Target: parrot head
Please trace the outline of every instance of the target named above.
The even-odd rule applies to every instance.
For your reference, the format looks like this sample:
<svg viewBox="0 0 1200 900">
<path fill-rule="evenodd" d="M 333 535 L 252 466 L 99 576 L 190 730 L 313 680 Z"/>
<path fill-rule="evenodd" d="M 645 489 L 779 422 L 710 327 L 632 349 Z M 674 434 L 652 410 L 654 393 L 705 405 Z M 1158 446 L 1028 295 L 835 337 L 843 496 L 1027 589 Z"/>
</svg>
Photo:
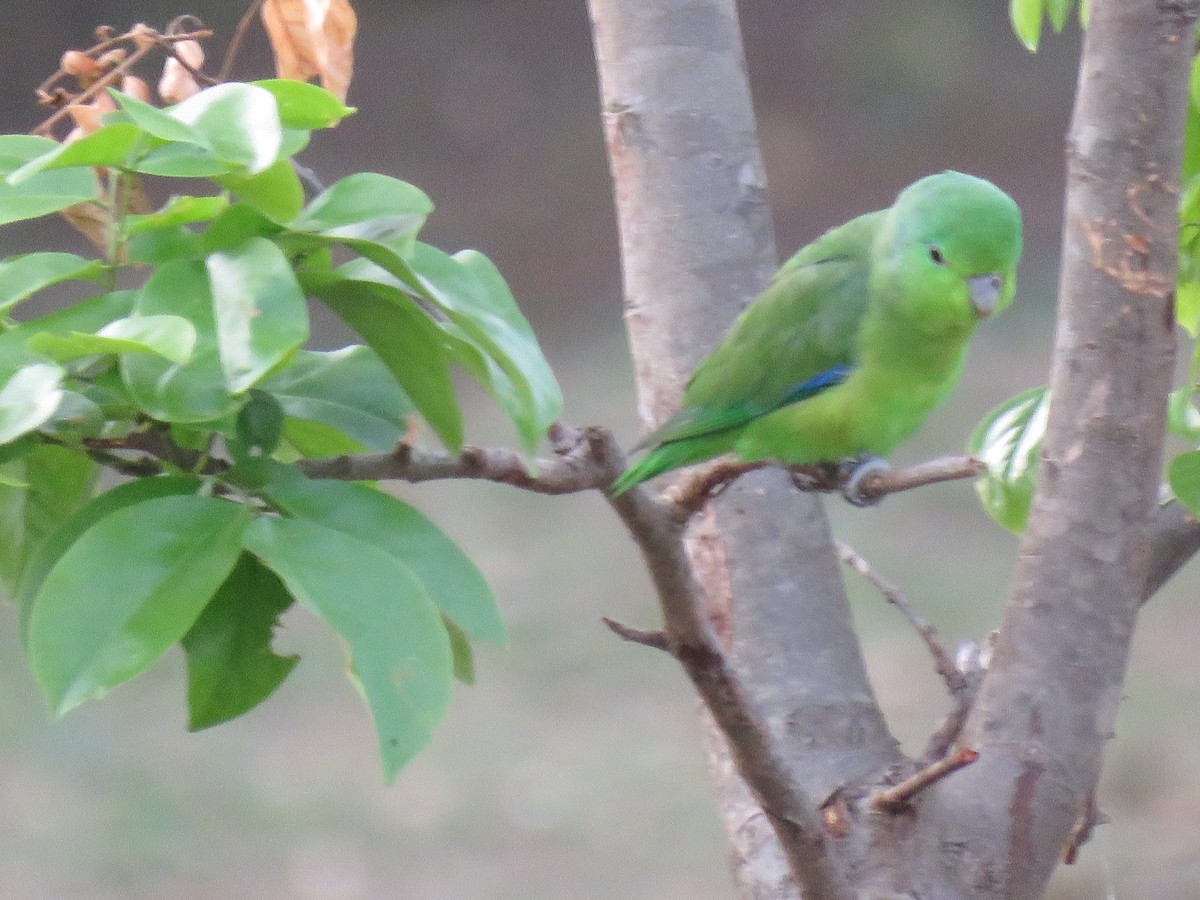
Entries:
<svg viewBox="0 0 1200 900">
<path fill-rule="evenodd" d="M 970 175 L 949 171 L 922 178 L 901 192 L 887 214 L 887 221 L 880 233 L 880 277 L 891 284 L 891 291 L 883 281 L 878 286 L 898 307 L 895 311 L 923 330 L 931 332 L 970 331 L 977 321 L 1009 306 L 1015 292 L 1015 271 L 1021 252 L 1022 214 L 1014 201 L 992 183 Z"/>
</svg>

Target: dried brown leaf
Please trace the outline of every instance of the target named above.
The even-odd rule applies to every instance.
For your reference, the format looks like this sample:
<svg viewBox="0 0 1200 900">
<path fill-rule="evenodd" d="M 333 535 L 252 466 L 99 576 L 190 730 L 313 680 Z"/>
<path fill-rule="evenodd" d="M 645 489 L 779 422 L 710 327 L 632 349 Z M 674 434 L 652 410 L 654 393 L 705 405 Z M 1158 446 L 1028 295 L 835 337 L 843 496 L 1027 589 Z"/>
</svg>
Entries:
<svg viewBox="0 0 1200 900">
<path fill-rule="evenodd" d="M 202 90 L 192 73 L 180 62 L 180 58 L 197 71 L 203 66 L 205 55 L 202 47 L 196 40 L 178 41 L 174 46 L 174 50 L 179 59 L 174 56 L 168 57 L 164 64 L 163 74 L 158 85 L 158 93 L 164 103 L 171 104 L 178 103 Z"/>
<path fill-rule="evenodd" d="M 67 136 L 66 143 L 70 141 L 97 131 L 101 126 L 101 118 L 106 114 L 113 111 L 117 108 L 115 103 L 107 93 L 102 93 L 97 95 L 89 102 L 85 104 L 73 104 L 67 107 L 68 112 L 77 127 Z"/>
<path fill-rule="evenodd" d="M 144 102 L 148 103 L 152 102 L 150 88 L 144 80 L 136 76 L 131 75 L 127 75 L 122 78 L 120 90 L 124 93 Z"/>
<path fill-rule="evenodd" d="M 60 66 L 63 72 L 76 78 L 82 83 L 89 83 L 100 77 L 103 73 L 100 65 L 85 52 L 76 50 L 68 50 L 61 57 Z"/>
<path fill-rule="evenodd" d="M 348 0 L 265 0 L 261 15 L 276 58 L 276 71 L 278 77 L 305 80 L 318 75 L 323 86 L 344 102 L 353 73 L 353 43 L 358 21 Z"/>
</svg>

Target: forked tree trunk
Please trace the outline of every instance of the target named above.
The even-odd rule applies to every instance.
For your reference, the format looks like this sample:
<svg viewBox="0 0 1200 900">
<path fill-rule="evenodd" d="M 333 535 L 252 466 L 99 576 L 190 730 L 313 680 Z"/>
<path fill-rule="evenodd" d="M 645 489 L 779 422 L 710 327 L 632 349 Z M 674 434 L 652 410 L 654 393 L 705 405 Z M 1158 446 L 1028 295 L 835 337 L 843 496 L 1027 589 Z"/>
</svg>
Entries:
<svg viewBox="0 0 1200 900">
<path fill-rule="evenodd" d="M 822 509 L 775 471 L 740 478 L 694 525 L 686 543 L 711 625 L 736 677 L 733 686 L 756 728 L 715 737 L 715 770 L 743 897 L 983 900 L 1038 898 L 1077 823 L 1086 820 L 1103 748 L 1115 715 L 1130 637 L 1146 579 L 1173 349 L 1173 295 L 1178 185 L 1191 35 L 1198 0 L 1093 0 L 1067 157 L 1070 169 L 1060 321 L 1052 385 L 1054 396 L 1038 493 L 995 658 L 959 742 L 980 752 L 979 761 L 928 789 L 901 815 L 876 811 L 868 798 L 906 764 L 869 688 Z M 658 422 L 675 407 L 686 376 L 764 283 L 776 261 L 734 0 L 590 0 L 624 263 L 626 314 L 644 422 Z M 835 821 L 823 819 L 819 806 L 840 788 Z M 743 765 L 748 792 L 724 748 L 726 739 Z"/>
</svg>

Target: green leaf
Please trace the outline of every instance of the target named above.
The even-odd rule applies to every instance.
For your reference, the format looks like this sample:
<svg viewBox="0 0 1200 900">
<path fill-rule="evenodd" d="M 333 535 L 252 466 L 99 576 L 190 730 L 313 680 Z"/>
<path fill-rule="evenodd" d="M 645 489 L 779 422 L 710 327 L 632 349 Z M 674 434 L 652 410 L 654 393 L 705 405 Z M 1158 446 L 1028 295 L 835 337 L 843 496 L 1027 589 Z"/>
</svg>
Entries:
<svg viewBox="0 0 1200 900">
<path fill-rule="evenodd" d="M 97 330 L 114 319 L 126 315 L 132 310 L 134 292 L 126 291 L 115 291 L 89 298 L 50 314 L 32 319 L 6 332 L 0 333 L 0 371 L 12 372 L 24 365 L 43 361 L 39 356 L 27 348 L 26 343 L 31 336 L 41 331 L 63 335 L 76 331 L 85 333 Z"/>
<path fill-rule="evenodd" d="M 218 587 L 225 581 L 240 555 L 240 542 L 253 515 L 241 505 L 210 497 L 166 495 L 117 510 L 93 525 L 63 554 L 45 578 L 30 615 L 28 652 L 32 669 L 57 716 L 83 703 L 103 696 L 113 688 L 143 672 L 188 631 Z"/>
<path fill-rule="evenodd" d="M 216 177 L 228 174 L 238 168 L 236 163 L 220 159 L 213 151 L 195 144 L 176 143 L 164 145 L 153 149 L 130 164 L 132 170 L 139 173 L 162 177 L 193 178 Z"/>
<path fill-rule="evenodd" d="M 291 265 L 278 246 L 264 238 L 254 237 L 235 249 L 214 253 L 208 257 L 207 268 L 211 285 L 220 359 L 229 391 L 240 394 L 249 389 L 302 345 L 308 339 L 309 329 L 306 302 Z"/>
<path fill-rule="evenodd" d="M 257 210 L 244 203 L 233 203 L 212 224 L 204 235 L 204 247 L 206 253 L 230 250 L 235 250 L 251 238 L 273 236 L 281 232 L 281 227 Z"/>
<path fill-rule="evenodd" d="M 490 389 L 517 429 L 527 450 L 533 451 L 549 427 L 562 411 L 561 391 L 528 323 L 519 310 L 503 278 L 487 258 L 475 251 L 466 250 L 450 256 L 428 245 L 417 243 L 411 266 L 430 294 L 479 349 L 497 365 L 504 378 L 500 378 L 494 370 L 471 372 Z"/>
<path fill-rule="evenodd" d="M 0 390 L 0 444 L 7 443 L 39 427 L 53 416 L 63 398 L 62 383 L 65 374 L 59 366 L 40 363 L 34 363 L 20 369 L 12 375 Z"/>
<path fill-rule="evenodd" d="M 188 362 L 181 365 L 154 355 L 124 354 L 120 357 L 121 374 L 131 396 L 149 417 L 169 422 L 207 422 L 223 419 L 234 414 L 242 402 L 228 391 L 218 347 L 213 298 L 203 264 L 196 262 L 178 262 L 161 265 L 136 295 L 133 312 L 137 316 L 178 315 L 190 321 L 196 332 L 196 342 Z"/>
<path fill-rule="evenodd" d="M 142 139 L 142 133 L 136 126 L 129 124 L 115 124 L 103 127 L 92 133 L 69 143 L 58 144 L 50 151 L 32 160 L 8 175 L 8 184 L 15 186 L 25 184 L 36 175 L 46 171 L 79 166 L 123 167 L 138 141 Z"/>
<path fill-rule="evenodd" d="M 315 129 L 331 127 L 342 119 L 357 111 L 353 108 L 347 107 L 333 94 L 313 84 L 292 79 L 271 79 L 251 82 L 256 86 L 269 91 L 275 97 L 281 122 L 286 128 L 303 129 Z"/>
<path fill-rule="evenodd" d="M 439 612 L 410 571 L 388 553 L 351 535 L 306 521 L 260 517 L 246 530 L 244 546 L 283 579 L 292 595 L 331 626 L 348 644 L 351 675 L 372 712 L 379 739 L 384 774 L 389 781 L 429 740 L 432 730 L 445 714 L 450 699 L 453 663 L 449 639 Z"/>
<path fill-rule="evenodd" d="M 265 170 L 279 158 L 283 135 L 277 106 L 273 95 L 265 89 L 248 84 L 231 82 L 216 85 L 203 90 L 173 107 L 169 113 L 171 117 L 190 126 L 202 135 L 204 145 L 211 148 L 219 159 L 238 164 L 251 174 Z"/>
<path fill-rule="evenodd" d="M 8 258 L 0 263 L 0 313 L 6 313 L 18 303 L 45 288 L 72 279 L 97 281 L 107 269 L 102 261 L 86 259 L 71 253 L 51 252 L 36 252 Z"/>
<path fill-rule="evenodd" d="M 244 175 L 240 173 L 232 173 L 214 178 L 216 182 L 237 196 L 245 203 L 273 221 L 285 222 L 297 215 L 304 205 L 304 189 L 290 160 L 280 159 L 264 170 L 253 175 Z"/>
<path fill-rule="evenodd" d="M 39 442 L 31 436 L 3 449 L 23 444 L 27 450 L 5 464 L 5 470 L 25 485 L 21 488 L 10 487 L 0 488 L 0 573 L 6 592 L 15 599 L 20 600 L 18 585 L 28 574 L 31 562 L 51 534 L 87 500 L 95 485 L 98 468 L 83 452 Z"/>
<path fill-rule="evenodd" d="M 167 142 L 191 144 L 212 149 L 205 134 L 179 117 L 128 94 L 109 88 L 109 94 L 119 107 L 137 128 L 149 135 Z"/>
<path fill-rule="evenodd" d="M 1170 431 L 1180 437 L 1194 441 L 1200 440 L 1200 412 L 1192 401 L 1195 390 L 1194 386 L 1185 386 L 1172 391 L 1169 396 L 1167 425 Z"/>
<path fill-rule="evenodd" d="M 453 621 L 443 615 L 443 623 L 446 628 L 450 641 L 453 658 L 453 668 L 455 678 L 464 684 L 473 685 L 476 679 L 473 650 L 464 631 L 457 626 Z"/>
<path fill-rule="evenodd" d="M 31 493 L 24 520 L 29 535 L 31 551 L 13 595 L 19 607 L 19 631 L 22 643 L 27 646 L 29 618 L 36 598 L 49 572 L 63 555 L 88 529 L 117 510 L 158 497 L 195 494 L 203 482 L 194 476 L 165 476 L 137 479 L 118 486 L 96 497 L 81 507 L 95 480 L 96 467 L 84 454 L 46 445 L 34 455 L 56 450 L 59 456 L 50 458 L 52 466 L 41 460 L 29 462 L 29 472 L 39 477 L 47 469 L 57 477 L 43 480 L 55 490 L 36 492 L 37 484 L 31 484 Z M 71 466 L 81 461 L 87 464 L 87 469 L 72 473 Z M 77 485 L 72 490 L 64 490 L 68 484 Z"/>
<path fill-rule="evenodd" d="M 1169 462 L 1167 470 L 1167 479 L 1172 493 L 1195 515 L 1200 516 L 1200 449 L 1182 453 L 1176 456 Z"/>
<path fill-rule="evenodd" d="M 1046 13 L 1051 25 L 1056 33 L 1061 33 L 1065 25 L 1074 2 L 1074 0 L 1045 0 L 1046 6 Z"/>
<path fill-rule="evenodd" d="M 6 177 L 26 163 L 59 146 L 55 141 L 30 135 L 0 135 L 0 224 L 34 218 L 56 212 L 79 203 L 95 200 L 100 191 L 93 169 L 82 168 L 40 173 L 18 185 L 10 185 Z"/>
<path fill-rule="evenodd" d="M 420 228 L 433 207 L 427 195 L 414 186 L 398 179 L 375 173 L 358 173 L 339 180 L 315 198 L 309 205 L 288 227 L 293 231 L 317 233 L 341 239 L 389 240 L 414 235 Z"/>
<path fill-rule="evenodd" d="M 274 692 L 298 662 L 299 656 L 278 656 L 271 649 L 272 632 L 278 618 L 292 603 L 293 599 L 280 579 L 251 555 L 243 554 L 230 574 L 181 641 L 187 659 L 188 683 L 189 731 L 196 731 L 230 720 L 252 709 Z"/>
<path fill-rule="evenodd" d="M 1030 52 L 1036 52 L 1039 43 L 1044 0 L 1010 0 L 1010 17 L 1012 25 L 1017 36 Z"/>
<path fill-rule="evenodd" d="M 189 320 L 174 315 L 149 315 L 122 318 L 110 322 L 94 334 L 71 332 L 66 335 L 57 335 L 47 332 L 38 332 L 26 342 L 30 349 L 60 362 L 64 362 L 92 355 L 135 353 L 154 354 L 181 365 L 189 361 L 196 343 L 196 329 Z"/>
<path fill-rule="evenodd" d="M 288 366 L 262 382 L 260 387 L 275 396 L 288 416 L 320 422 L 338 429 L 366 449 L 384 451 L 394 448 L 406 431 L 408 415 L 416 413 L 412 403 L 400 389 L 376 353 L 364 346 L 351 346 L 332 352 L 300 351 Z"/>
<path fill-rule="evenodd" d="M 78 391 L 64 390 L 62 400 L 52 417 L 38 429 L 43 434 L 61 438 L 76 447 L 82 439 L 99 436 L 107 423 L 101 408 L 91 399 Z"/>
<path fill-rule="evenodd" d="M 329 272 L 315 273 L 301 273 L 303 288 L 328 306 L 366 341 L 387 367 L 400 386 L 449 450 L 456 452 L 462 447 L 463 435 L 462 415 L 457 403 L 442 330 L 406 295 L 397 288 L 376 282 L 351 280 Z"/>
<path fill-rule="evenodd" d="M 1177 285 L 1176 298 L 1176 317 L 1179 325 L 1195 340 L 1200 334 L 1200 282 L 1192 281 L 1182 281 Z"/>
<path fill-rule="evenodd" d="M 236 422 L 236 436 L 247 448 L 260 450 L 264 455 L 271 455 L 281 440 L 285 416 L 278 400 L 271 394 L 262 390 L 250 389 L 248 402 L 239 412 Z"/>
<path fill-rule="evenodd" d="M 132 264 L 155 265 L 201 259 L 206 253 L 203 236 L 182 225 L 175 225 L 142 231 L 133 237 L 128 246 L 128 261 Z"/>
<path fill-rule="evenodd" d="M 228 199 L 220 196 L 204 197 L 185 196 L 174 196 L 159 210 L 153 213 L 127 216 L 125 229 L 126 235 L 132 237 L 147 231 L 192 223 L 212 221 L 230 206 Z"/>
<path fill-rule="evenodd" d="M 1005 402 L 989 413 L 975 430 L 968 443 L 968 453 L 986 462 L 988 469 L 976 483 L 976 489 L 985 508 L 1000 525 L 1019 534 L 1025 527 L 1035 485 L 1037 462 L 1045 427 L 1049 403 L 1049 391 L 1041 386 L 1025 392 Z"/>
<path fill-rule="evenodd" d="M 440 609 L 473 638 L 501 643 L 506 640 L 504 625 L 488 585 L 470 559 L 439 529 L 419 512 L 391 495 L 361 484 L 327 480 L 294 479 L 268 486 L 265 493 L 272 503 L 291 516 L 352 535 L 383 550 L 407 567 L 423 585 L 430 598 Z"/>
</svg>

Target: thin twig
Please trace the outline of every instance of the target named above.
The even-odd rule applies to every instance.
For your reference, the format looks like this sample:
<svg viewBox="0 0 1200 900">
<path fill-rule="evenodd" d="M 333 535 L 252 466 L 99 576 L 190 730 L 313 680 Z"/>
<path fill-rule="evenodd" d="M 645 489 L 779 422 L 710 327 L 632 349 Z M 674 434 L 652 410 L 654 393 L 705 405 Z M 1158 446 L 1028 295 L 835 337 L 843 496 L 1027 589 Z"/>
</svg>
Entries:
<svg viewBox="0 0 1200 900">
<path fill-rule="evenodd" d="M 645 630 L 630 626 L 608 617 L 602 617 L 602 622 L 616 635 L 624 640 L 666 652 L 671 653 L 670 645 L 665 632 L 661 629 Z"/>
<path fill-rule="evenodd" d="M 253 19 L 264 4 L 266 0 L 254 0 L 243 15 L 231 38 L 223 59 L 217 78 L 217 82 L 223 82 L 228 79 L 243 41 Z"/>
<path fill-rule="evenodd" d="M 936 671 L 942 678 L 951 696 L 956 697 L 968 688 L 967 680 L 955 663 L 953 658 L 938 640 L 936 629 L 926 621 L 909 602 L 902 591 L 878 575 L 861 555 L 847 544 L 839 540 L 834 541 L 840 561 L 861 575 L 879 591 L 888 603 L 892 604 L 905 616 L 924 642 L 934 661 Z"/>
<path fill-rule="evenodd" d="M 871 806 L 882 812 L 894 813 L 906 808 L 917 794 L 956 771 L 976 761 L 980 755 L 977 750 L 963 748 L 938 760 L 896 785 L 881 790 L 871 798 Z"/>
<path fill-rule="evenodd" d="M 867 502 L 892 494 L 940 482 L 974 478 L 986 471 L 986 465 L 971 456 L 946 456 L 900 469 L 890 469 L 865 475 L 857 487 L 857 493 Z M 690 517 L 700 510 L 708 500 L 730 482 L 744 474 L 771 464 L 767 461 L 742 461 L 726 458 L 707 463 L 668 491 L 667 497 L 682 517 Z M 842 490 L 852 472 L 845 467 L 832 464 L 818 463 L 788 467 L 799 490 L 814 492 L 832 492 Z"/>
</svg>

